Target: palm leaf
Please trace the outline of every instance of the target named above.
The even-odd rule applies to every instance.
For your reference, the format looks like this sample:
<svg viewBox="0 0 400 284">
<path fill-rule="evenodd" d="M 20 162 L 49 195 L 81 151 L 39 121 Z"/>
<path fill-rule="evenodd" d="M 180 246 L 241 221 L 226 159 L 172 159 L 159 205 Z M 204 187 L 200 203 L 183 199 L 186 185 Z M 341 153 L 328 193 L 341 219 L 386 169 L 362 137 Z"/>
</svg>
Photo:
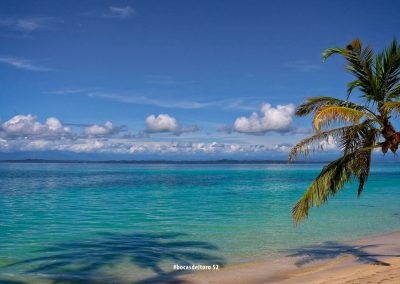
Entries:
<svg viewBox="0 0 400 284">
<path fill-rule="evenodd" d="M 373 149 L 380 147 L 385 154 L 388 149 L 395 153 L 400 143 L 400 132 L 395 132 L 390 114 L 400 115 L 400 46 L 395 38 L 391 45 L 382 52 L 375 56 L 372 47 L 363 47 L 359 39 L 353 41 L 344 48 L 329 48 L 322 55 L 324 60 L 334 54 L 342 55 L 346 61 L 345 69 L 355 77 L 348 85 L 348 97 L 357 88 L 365 102 L 363 106 L 346 101 L 328 97 L 318 97 L 309 99 L 297 108 L 297 115 L 302 116 L 314 113 L 313 124 L 316 134 L 299 142 L 291 151 L 289 155 L 289 160 L 293 160 L 301 153 L 307 154 L 311 151 L 321 147 L 320 142 L 331 137 L 338 143 L 343 153 L 342 157 L 328 164 L 311 184 L 305 193 L 293 207 L 292 214 L 296 224 L 308 216 L 310 207 L 320 206 L 343 189 L 345 184 L 353 180 L 358 180 L 358 195 L 361 194 L 370 173 L 371 158 Z M 328 130 L 324 128 L 343 123 L 347 126 Z M 382 143 L 377 142 L 382 138 Z"/>
<path fill-rule="evenodd" d="M 321 132 L 304 139 L 295 145 L 291 150 L 289 154 L 289 161 L 294 161 L 302 153 L 305 157 L 309 155 L 309 153 L 318 150 L 324 150 L 320 143 L 323 141 L 327 141 L 331 136 L 335 140 L 340 139 L 344 134 L 352 132 L 356 132 L 360 125 L 350 125 L 352 126 L 347 126 L 333 129 Z"/>
<path fill-rule="evenodd" d="M 377 56 L 376 64 L 376 68 L 377 76 L 380 80 L 381 92 L 389 98 L 395 98 L 399 96 L 399 87 L 398 83 L 400 82 L 400 47 L 396 39 L 394 39 L 390 47 L 385 49 L 384 51 Z"/>
<path fill-rule="evenodd" d="M 297 107 L 296 111 L 296 115 L 299 116 L 305 116 L 317 111 L 320 108 L 324 106 L 342 106 L 355 109 L 357 110 L 361 110 L 368 111 L 368 109 L 363 106 L 347 101 L 330 97 L 324 96 L 316 96 L 318 97 L 313 97 L 309 98 L 303 103 Z"/>
<path fill-rule="evenodd" d="M 328 127 L 333 124 L 348 123 L 354 124 L 359 123 L 359 121 L 367 114 L 362 111 L 353 108 L 342 106 L 326 106 L 320 108 L 316 113 L 313 119 L 313 126 L 315 130 L 319 131 L 323 127 Z"/>
<path fill-rule="evenodd" d="M 388 102 L 385 102 L 382 106 L 381 108 L 388 113 L 393 112 L 393 110 L 398 117 L 400 114 L 400 102 L 396 101 L 392 101 Z"/>
<path fill-rule="evenodd" d="M 366 183 L 370 173 L 370 168 L 372 157 L 372 150 L 368 150 L 370 151 L 364 151 L 359 154 L 357 158 L 359 166 L 356 168 L 355 175 L 357 178 L 359 182 L 358 190 L 356 195 L 360 196 L 363 190 L 365 183 Z"/>
<path fill-rule="evenodd" d="M 374 127 L 374 122 L 368 119 L 360 124 L 352 126 L 353 127 L 348 127 L 343 131 L 342 135 L 337 138 L 337 140 L 344 155 L 346 155 L 359 149 L 364 147 L 369 146 L 375 142 L 378 138 L 377 137 L 379 133 L 378 129 Z M 373 142 L 366 143 L 371 140 Z"/>
<path fill-rule="evenodd" d="M 353 178 L 363 176 L 362 182 L 365 183 L 365 176 L 362 172 L 366 173 L 369 172 L 369 164 L 364 164 L 366 151 L 369 155 L 373 148 L 381 147 L 379 145 L 375 145 L 369 147 L 363 148 L 342 157 L 332 162 L 324 168 L 315 180 L 314 180 L 305 193 L 292 208 L 292 214 L 295 224 L 299 224 L 300 221 L 308 217 L 309 209 L 314 206 L 318 207 L 325 203 L 330 196 L 334 196 L 343 188 L 345 184 L 353 179 Z"/>
<path fill-rule="evenodd" d="M 398 84 L 389 91 L 386 97 L 387 99 L 388 100 L 396 98 L 397 100 L 400 96 L 400 84 Z"/>
<path fill-rule="evenodd" d="M 347 93 L 348 93 L 347 98 L 347 100 L 355 88 L 360 87 L 362 87 L 362 81 L 361 81 L 358 79 L 353 81 L 349 83 L 348 82 L 347 88 L 348 86 Z"/>
<path fill-rule="evenodd" d="M 356 81 L 348 86 L 348 96 L 354 88 L 358 87 L 363 94 L 362 97 L 366 98 L 369 101 L 373 100 L 379 94 L 377 81 L 373 71 L 372 67 L 374 60 L 374 53 L 371 47 L 368 46 L 362 49 L 362 44 L 359 39 L 355 39 L 345 48 L 330 48 L 323 52 L 322 57 L 324 61 L 329 57 L 334 54 L 340 54 L 346 59 L 347 63 L 345 69 L 351 73 L 356 77 Z"/>
<path fill-rule="evenodd" d="M 329 48 L 322 53 L 322 58 L 324 62 L 327 58 L 328 58 L 334 54 L 339 54 L 345 56 L 345 57 L 350 56 L 351 56 L 351 52 L 349 50 L 342 48 Z"/>
</svg>

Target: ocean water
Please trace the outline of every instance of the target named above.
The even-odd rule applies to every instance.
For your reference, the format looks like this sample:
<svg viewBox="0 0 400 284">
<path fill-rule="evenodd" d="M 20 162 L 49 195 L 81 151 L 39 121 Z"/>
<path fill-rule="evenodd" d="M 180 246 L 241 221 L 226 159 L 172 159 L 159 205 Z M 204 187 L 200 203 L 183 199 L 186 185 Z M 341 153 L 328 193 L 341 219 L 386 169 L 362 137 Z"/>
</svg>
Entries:
<svg viewBox="0 0 400 284">
<path fill-rule="evenodd" d="M 0 283 L 155 283 L 161 279 L 173 280 L 182 272 L 173 270 L 173 264 L 184 265 L 196 264 L 221 266 L 288 254 L 307 246 L 322 244 L 328 241 L 337 243 L 400 230 L 400 165 L 389 164 L 375 164 L 361 199 L 356 196 L 356 184 L 347 186 L 337 197 L 321 208 L 312 210 L 309 219 L 298 227 L 294 227 L 290 213 L 291 207 L 324 165 L 318 164 L 212 165 L 66 164 L 0 164 Z"/>
</svg>

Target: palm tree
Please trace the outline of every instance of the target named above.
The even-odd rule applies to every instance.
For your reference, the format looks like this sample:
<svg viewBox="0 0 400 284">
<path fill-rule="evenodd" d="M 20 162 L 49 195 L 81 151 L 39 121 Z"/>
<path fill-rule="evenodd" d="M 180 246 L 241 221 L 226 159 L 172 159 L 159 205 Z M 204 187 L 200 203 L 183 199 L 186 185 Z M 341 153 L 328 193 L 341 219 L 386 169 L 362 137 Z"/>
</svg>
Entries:
<svg viewBox="0 0 400 284">
<path fill-rule="evenodd" d="M 376 56 L 371 46 L 363 47 L 360 39 L 355 39 L 346 48 L 329 48 L 322 55 L 324 60 L 334 54 L 342 55 L 346 61 L 345 69 L 355 77 L 354 81 L 348 83 L 348 94 L 346 100 L 337 99 L 332 97 L 313 97 L 308 99 L 296 109 L 296 115 L 301 116 L 313 114 L 312 124 L 315 134 L 301 141 L 290 150 L 289 161 L 294 161 L 300 154 L 307 156 L 310 152 L 323 149 L 324 141 L 334 140 L 341 150 L 342 156 L 338 159 L 325 166 L 303 195 L 292 208 L 292 215 L 296 224 L 308 216 L 310 207 L 318 207 L 340 191 L 346 183 L 356 179 L 359 183 L 358 188 L 358 195 L 361 194 L 370 172 L 371 158 L 373 151 L 378 148 L 385 154 L 389 150 L 396 154 L 400 141 L 400 132 L 396 132 L 392 122 L 392 116 L 400 115 L 400 46 L 395 38 L 390 46 Z M 350 95 L 354 89 L 359 89 L 361 104 L 349 101 Z"/>
</svg>

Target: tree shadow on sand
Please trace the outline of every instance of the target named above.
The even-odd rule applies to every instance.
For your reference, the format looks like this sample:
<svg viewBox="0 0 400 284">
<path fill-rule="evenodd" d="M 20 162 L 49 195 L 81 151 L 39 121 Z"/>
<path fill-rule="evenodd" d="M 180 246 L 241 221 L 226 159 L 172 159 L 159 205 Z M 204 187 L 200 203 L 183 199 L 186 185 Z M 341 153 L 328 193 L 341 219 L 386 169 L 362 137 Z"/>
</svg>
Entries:
<svg viewBox="0 0 400 284">
<path fill-rule="evenodd" d="M 298 266 L 302 266 L 310 263 L 314 261 L 320 261 L 333 259 L 342 256 L 353 256 L 357 262 L 376 265 L 390 266 L 390 264 L 386 262 L 379 260 L 380 257 L 400 257 L 400 255 L 387 254 L 371 253 L 366 250 L 376 248 L 380 246 L 379 244 L 365 245 L 355 245 L 339 243 L 338 242 L 329 241 L 317 246 L 306 247 L 290 250 L 292 254 L 288 255 L 288 257 L 299 257 L 300 259 L 294 263 Z"/>
<path fill-rule="evenodd" d="M 131 234 L 105 234 L 100 238 L 75 242 L 52 245 L 40 251 L 44 256 L 14 263 L 8 266 L 22 265 L 29 268 L 25 271 L 25 275 L 40 275 L 51 283 L 175 283 L 185 283 L 178 277 L 188 271 L 172 270 L 174 264 L 183 265 L 201 264 L 206 265 L 216 264 L 223 266 L 223 259 L 211 254 L 216 251 L 217 247 L 207 242 L 180 240 L 187 235 L 179 233 L 164 233 L 160 234 L 146 233 L 133 233 Z M 125 278 L 110 273 L 119 268 L 122 262 L 132 268 L 124 273 L 133 274 L 135 280 L 129 281 Z M 169 268 L 165 268 L 166 263 Z"/>
</svg>

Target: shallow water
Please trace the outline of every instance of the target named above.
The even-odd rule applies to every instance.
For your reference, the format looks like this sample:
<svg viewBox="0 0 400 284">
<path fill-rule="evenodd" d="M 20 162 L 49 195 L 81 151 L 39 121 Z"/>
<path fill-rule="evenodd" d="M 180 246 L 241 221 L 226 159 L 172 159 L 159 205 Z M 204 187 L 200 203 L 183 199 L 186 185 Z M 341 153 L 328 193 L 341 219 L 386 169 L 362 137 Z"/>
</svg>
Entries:
<svg viewBox="0 0 400 284">
<path fill-rule="evenodd" d="M 329 241 L 340 242 L 400 230 L 400 166 L 396 164 L 375 164 L 361 199 L 356 197 L 356 184 L 349 186 L 326 206 L 312 211 L 309 220 L 296 229 L 293 225 L 290 214 L 291 207 L 322 168 L 321 164 L 287 165 L 156 165 L 92 164 L 0 164 L 0 283 L 22 283 L 35 281 L 73 283 L 150 282 L 161 277 L 172 279 L 179 273 L 171 271 L 174 264 L 198 264 L 223 265 L 285 254 L 290 250 Z"/>
</svg>

